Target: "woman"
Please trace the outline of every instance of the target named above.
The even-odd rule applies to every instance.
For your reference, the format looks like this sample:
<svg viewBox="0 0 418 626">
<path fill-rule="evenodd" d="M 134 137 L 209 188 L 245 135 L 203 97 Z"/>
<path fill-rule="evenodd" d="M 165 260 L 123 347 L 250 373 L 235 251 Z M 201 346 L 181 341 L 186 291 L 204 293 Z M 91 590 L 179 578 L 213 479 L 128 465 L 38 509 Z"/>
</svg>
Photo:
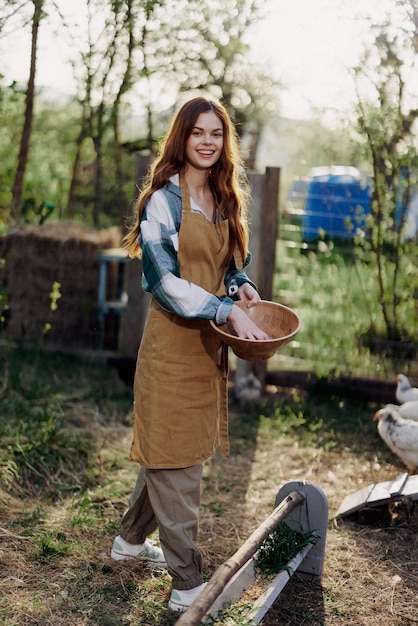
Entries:
<svg viewBox="0 0 418 626">
<path fill-rule="evenodd" d="M 203 589 L 201 555 L 195 544 L 198 528 L 202 464 L 219 446 L 225 455 L 228 451 L 227 418 L 227 350 L 209 324 L 209 319 L 221 324 L 230 321 L 239 337 L 254 339 L 268 338 L 233 301 L 239 299 L 251 307 L 259 301 L 259 294 L 242 269 L 248 261 L 246 216 L 247 196 L 242 185 L 243 170 L 235 130 L 225 109 L 221 104 L 203 97 L 197 97 L 186 103 L 176 115 L 137 202 L 135 223 L 123 242 L 132 257 L 142 254 L 144 289 L 153 294 L 138 355 L 134 386 L 134 433 L 131 456 L 141 467 L 128 510 L 122 520 L 120 535 L 115 539 L 111 554 L 114 559 L 143 557 L 167 569 L 172 578 L 172 589 L 169 606 L 174 611 L 185 611 Z M 158 527 L 162 550 L 146 538 Z"/>
</svg>

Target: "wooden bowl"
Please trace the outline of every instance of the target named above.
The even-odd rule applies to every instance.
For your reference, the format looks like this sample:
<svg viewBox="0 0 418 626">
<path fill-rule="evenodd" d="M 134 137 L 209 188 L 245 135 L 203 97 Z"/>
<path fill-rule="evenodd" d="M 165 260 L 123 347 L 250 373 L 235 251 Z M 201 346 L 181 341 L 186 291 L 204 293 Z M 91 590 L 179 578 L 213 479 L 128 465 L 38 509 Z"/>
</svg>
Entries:
<svg viewBox="0 0 418 626">
<path fill-rule="evenodd" d="M 246 304 L 239 301 L 233 304 L 244 310 L 257 326 L 269 335 L 270 339 L 266 340 L 251 340 L 239 338 L 233 329 L 232 324 L 228 323 L 218 326 L 212 321 L 210 322 L 212 326 L 226 344 L 231 347 L 236 356 L 242 359 L 250 361 L 262 361 L 271 358 L 276 352 L 294 338 L 301 326 L 301 321 L 298 315 L 291 309 L 281 304 L 268 301 L 261 301 L 251 308 L 247 308 Z"/>
</svg>

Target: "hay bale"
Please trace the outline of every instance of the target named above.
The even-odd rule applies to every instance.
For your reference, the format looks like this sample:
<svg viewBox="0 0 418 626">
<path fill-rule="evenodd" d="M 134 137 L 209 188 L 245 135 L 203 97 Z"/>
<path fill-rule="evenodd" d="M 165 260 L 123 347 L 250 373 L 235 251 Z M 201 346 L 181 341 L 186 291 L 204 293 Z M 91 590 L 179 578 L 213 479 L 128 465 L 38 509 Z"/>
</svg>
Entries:
<svg viewBox="0 0 418 626">
<path fill-rule="evenodd" d="M 100 254 L 102 250 L 120 246 L 121 237 L 118 227 L 101 230 L 89 229 L 79 224 L 62 222 L 32 226 L 24 226 L 14 229 L 0 239 L 0 258 L 5 259 L 5 265 L 0 276 L 7 288 L 9 309 L 8 334 L 14 339 L 36 341 L 42 339 L 48 343 L 66 347 L 94 348 L 95 344 L 97 321 L 97 297 L 99 276 Z M 57 301 L 56 311 L 51 309 L 51 294 L 55 283 L 59 283 L 59 292 L 61 296 Z M 115 273 L 109 273 L 110 290 L 116 279 Z M 50 329 L 45 333 L 46 325 L 50 325 Z"/>
</svg>

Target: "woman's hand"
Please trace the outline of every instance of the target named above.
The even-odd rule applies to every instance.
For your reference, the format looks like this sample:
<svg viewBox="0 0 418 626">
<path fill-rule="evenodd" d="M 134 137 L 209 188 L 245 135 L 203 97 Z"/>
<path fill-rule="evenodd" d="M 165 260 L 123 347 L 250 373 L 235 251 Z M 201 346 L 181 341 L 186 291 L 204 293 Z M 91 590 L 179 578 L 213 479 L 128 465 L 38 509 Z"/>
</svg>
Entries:
<svg viewBox="0 0 418 626">
<path fill-rule="evenodd" d="M 269 336 L 256 325 L 250 318 L 245 311 L 234 304 L 228 319 L 231 322 L 238 337 L 253 340 L 264 340 L 269 339 Z M 245 283 L 238 288 L 238 295 L 241 301 L 247 304 L 248 309 L 261 300 L 260 299 L 258 292 L 248 283 Z"/>
<path fill-rule="evenodd" d="M 243 283 L 238 289 L 238 296 L 241 301 L 246 303 L 248 308 L 250 308 L 260 301 L 261 299 L 257 291 L 248 283 Z"/>
</svg>

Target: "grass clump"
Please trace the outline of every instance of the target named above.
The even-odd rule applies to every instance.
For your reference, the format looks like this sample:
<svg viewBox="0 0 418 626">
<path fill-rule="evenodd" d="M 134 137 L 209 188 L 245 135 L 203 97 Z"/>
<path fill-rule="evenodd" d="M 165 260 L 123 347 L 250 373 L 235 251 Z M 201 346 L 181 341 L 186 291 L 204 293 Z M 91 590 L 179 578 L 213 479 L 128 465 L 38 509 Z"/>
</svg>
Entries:
<svg viewBox="0 0 418 626">
<path fill-rule="evenodd" d="M 301 551 L 310 544 L 314 545 L 319 538 L 312 532 L 303 533 L 291 528 L 286 523 L 281 522 L 276 528 L 266 539 L 260 547 L 257 553 L 255 566 L 257 571 L 265 578 L 273 574 L 277 574 L 281 571 L 289 571 L 288 563 Z"/>
<path fill-rule="evenodd" d="M 68 429 L 65 417 L 67 400 L 59 394 L 49 367 L 47 357 L 32 360 L 25 352 L 18 351 L 12 355 L 9 370 L 10 374 L 5 391 L 0 399 L 0 411 L 6 418 L 0 424 L 0 437 L 3 444 L 0 449 L 0 477 L 5 484 L 17 486 L 24 491 L 33 495 L 46 492 L 51 500 L 58 497 L 64 492 L 80 489 L 80 474 L 85 473 L 89 464 L 88 460 L 91 447 L 89 442 L 80 438 L 77 434 Z"/>
<path fill-rule="evenodd" d="M 59 533 L 53 534 L 47 532 L 38 536 L 32 550 L 32 558 L 37 562 L 43 564 L 53 562 L 71 553 L 72 549 L 71 542 L 69 542 L 67 536 L 63 533 Z"/>
<path fill-rule="evenodd" d="M 219 611 L 216 617 L 211 616 L 209 615 L 205 623 L 211 626 L 256 626 L 257 622 L 251 618 L 251 614 L 253 611 L 253 607 L 251 603 L 241 603 L 235 606 Z"/>
<path fill-rule="evenodd" d="M 54 499 L 64 492 L 77 490 L 81 487 L 79 478 L 80 470 L 86 470 L 88 466 L 88 453 L 91 446 L 77 436 L 67 432 L 61 419 L 53 413 L 49 413 L 45 406 L 42 411 L 34 412 L 28 412 L 27 421 L 15 420 L 15 431 L 5 447 L 0 454 L 0 463 L 6 475 L 14 474 L 18 484 L 25 490 L 32 493 L 47 492 L 50 498 Z"/>
<path fill-rule="evenodd" d="M 93 435 L 100 430 L 100 424 L 112 419 L 116 413 L 118 399 L 123 408 L 128 406 L 127 401 L 132 402 L 128 389 L 119 394 L 119 388 L 104 384 L 108 373 L 104 364 L 95 363 L 93 369 L 87 361 L 75 356 L 44 352 L 39 349 L 30 349 L 17 348 L 0 357 L 0 369 L 4 378 L 0 400 L 0 413 L 5 417 L 0 422 L 0 480 L 12 490 L 32 495 L 41 494 L 51 500 L 59 499 L 63 494 L 83 491 L 95 481 L 94 452 L 98 439 Z M 90 423 L 86 425 L 86 403 L 91 416 Z M 75 429 L 76 424 L 85 428 Z"/>
</svg>

